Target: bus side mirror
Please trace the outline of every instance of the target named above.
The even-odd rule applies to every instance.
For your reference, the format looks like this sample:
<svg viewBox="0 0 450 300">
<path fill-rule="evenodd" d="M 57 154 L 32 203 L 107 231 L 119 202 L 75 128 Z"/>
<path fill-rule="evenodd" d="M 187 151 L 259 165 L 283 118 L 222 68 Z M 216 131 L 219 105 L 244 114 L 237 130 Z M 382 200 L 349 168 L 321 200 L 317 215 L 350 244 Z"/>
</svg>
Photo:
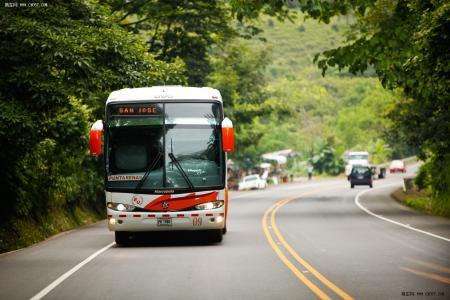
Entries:
<svg viewBox="0 0 450 300">
<path fill-rule="evenodd" d="M 90 130 L 89 139 L 90 155 L 96 157 L 97 157 L 103 154 L 103 121 L 101 120 L 97 120 L 92 126 Z"/>
<path fill-rule="evenodd" d="M 230 152 L 234 151 L 234 132 L 233 125 L 232 121 L 228 118 L 224 118 L 221 125 L 222 127 L 222 147 L 224 152 Z"/>
</svg>

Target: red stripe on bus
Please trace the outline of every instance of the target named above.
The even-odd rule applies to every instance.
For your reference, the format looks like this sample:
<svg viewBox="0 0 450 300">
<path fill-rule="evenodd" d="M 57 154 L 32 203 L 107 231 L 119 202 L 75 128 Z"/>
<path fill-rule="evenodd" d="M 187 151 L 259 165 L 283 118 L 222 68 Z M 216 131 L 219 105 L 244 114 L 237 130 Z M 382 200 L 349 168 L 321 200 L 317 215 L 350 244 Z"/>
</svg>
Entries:
<svg viewBox="0 0 450 300">
<path fill-rule="evenodd" d="M 134 214 L 133 217 L 141 217 L 141 214 Z"/>
<path fill-rule="evenodd" d="M 166 202 L 170 204 L 170 211 L 181 211 L 199 204 L 213 201 L 217 200 L 218 194 L 217 190 L 206 194 L 197 195 L 194 193 L 190 193 L 184 196 L 178 197 L 174 195 L 164 195 L 160 196 L 153 200 L 144 207 L 144 209 L 154 212 L 165 212 L 169 210 L 163 207 L 163 203 Z"/>
<path fill-rule="evenodd" d="M 197 217 L 200 215 L 198 213 L 194 213 L 190 215 L 193 217 Z"/>
<path fill-rule="evenodd" d="M 213 214 L 211 213 L 207 213 L 206 216 L 213 216 Z"/>
<path fill-rule="evenodd" d="M 184 214 L 177 214 L 177 217 L 184 217 Z"/>
<path fill-rule="evenodd" d="M 119 215 L 119 217 L 126 217 L 126 215 Z"/>
<path fill-rule="evenodd" d="M 155 214 L 148 214 L 148 217 L 154 218 L 155 216 Z"/>
<path fill-rule="evenodd" d="M 162 217 L 170 217 L 170 215 L 168 214 L 163 214 Z"/>
</svg>

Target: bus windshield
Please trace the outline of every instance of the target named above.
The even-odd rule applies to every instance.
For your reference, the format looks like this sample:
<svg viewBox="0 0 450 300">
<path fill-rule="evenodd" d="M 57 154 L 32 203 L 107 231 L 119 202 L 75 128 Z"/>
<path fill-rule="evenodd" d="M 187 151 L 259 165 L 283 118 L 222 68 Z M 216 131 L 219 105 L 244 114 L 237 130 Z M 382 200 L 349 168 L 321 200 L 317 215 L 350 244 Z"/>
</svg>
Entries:
<svg viewBox="0 0 450 300">
<path fill-rule="evenodd" d="M 217 103 L 184 103 L 166 103 L 122 104 L 110 105 L 107 110 L 107 117 L 106 152 L 107 189 L 134 190 L 141 192 L 159 193 L 172 190 L 188 191 L 197 190 L 218 189 L 224 187 L 224 159 L 220 145 L 220 122 L 222 118 L 221 106 Z"/>
</svg>

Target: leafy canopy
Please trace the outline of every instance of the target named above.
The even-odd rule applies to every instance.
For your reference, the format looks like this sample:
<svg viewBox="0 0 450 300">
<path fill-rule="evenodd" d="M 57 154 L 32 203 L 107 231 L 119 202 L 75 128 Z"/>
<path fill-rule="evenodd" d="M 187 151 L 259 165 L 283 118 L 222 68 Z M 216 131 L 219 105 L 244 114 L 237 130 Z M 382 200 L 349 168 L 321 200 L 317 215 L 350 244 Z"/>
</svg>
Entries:
<svg viewBox="0 0 450 300">
<path fill-rule="evenodd" d="M 187 66 L 186 71 L 189 85 L 196 86 L 205 86 L 205 78 L 211 72 L 211 68 L 208 53 L 212 45 L 223 43 L 236 34 L 229 7 L 225 1 L 195 0 L 190 1 L 162 0 L 140 0 L 133 1 L 111 0 L 108 2 L 116 16 L 116 22 L 129 31 L 140 35 L 146 42 L 147 49 L 160 60 L 171 62 L 178 58 L 182 59 Z"/>
<path fill-rule="evenodd" d="M 262 13 L 274 15 L 284 18 L 289 16 L 289 3 L 312 18 L 328 23 L 333 16 L 353 14 L 357 20 L 350 33 L 345 44 L 317 55 L 316 60 L 324 74 L 329 68 L 347 69 L 354 74 L 373 68 L 384 87 L 391 89 L 399 88 L 405 95 L 390 115 L 394 123 L 393 130 L 401 132 L 397 136 L 404 139 L 419 150 L 422 158 L 432 157 L 430 163 L 437 162 L 433 170 L 442 170 L 431 185 L 436 193 L 450 199 L 450 184 L 448 180 L 450 171 L 450 140 L 449 136 L 450 128 L 449 94 L 450 84 L 450 39 L 448 33 L 450 29 L 450 3 L 445 0 L 355 0 L 328 1 L 324 0 L 274 1 L 245 1 L 236 0 L 230 2 L 238 19 L 255 18 Z"/>
<path fill-rule="evenodd" d="M 11 9 L 4 7 L 0 8 L 0 109 L 0 143 L 2 147 L 0 154 L 0 173 L 3 204 L 0 213 L 4 222 L 4 216 L 25 215 L 31 213 L 37 216 L 51 208 L 77 203 L 88 203 L 96 198 L 101 176 L 96 171 L 96 166 L 87 156 L 87 132 L 93 117 L 99 118 L 103 114 L 106 97 L 113 90 L 125 87 L 135 87 L 156 84 L 184 83 L 184 64 L 178 60 L 171 64 L 159 61 L 146 52 L 145 44 L 111 21 L 109 9 L 96 3 L 81 1 L 54 1 L 47 7 Z"/>
</svg>

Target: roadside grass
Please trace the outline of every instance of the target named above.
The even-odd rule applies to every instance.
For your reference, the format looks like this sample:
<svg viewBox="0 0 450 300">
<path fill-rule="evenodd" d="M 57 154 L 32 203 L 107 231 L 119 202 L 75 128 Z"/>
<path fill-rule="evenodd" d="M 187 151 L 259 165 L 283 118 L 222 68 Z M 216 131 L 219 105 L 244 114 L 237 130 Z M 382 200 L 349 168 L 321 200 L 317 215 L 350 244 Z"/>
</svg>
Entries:
<svg viewBox="0 0 450 300">
<path fill-rule="evenodd" d="M 427 190 L 420 190 L 415 189 L 406 193 L 400 188 L 392 193 L 391 196 L 400 203 L 412 208 L 416 210 L 427 214 L 449 218 L 450 218 L 450 201 L 439 201 L 433 198 L 432 194 Z"/>
<path fill-rule="evenodd" d="M 104 213 L 95 208 L 77 207 L 66 210 L 55 210 L 48 213 L 47 215 L 36 218 L 28 217 L 12 220 L 4 224 L 0 229 L 0 253 L 14 250 L 29 246 L 44 240 L 56 234 L 76 228 L 85 225 L 91 224 L 104 218 Z"/>
</svg>

